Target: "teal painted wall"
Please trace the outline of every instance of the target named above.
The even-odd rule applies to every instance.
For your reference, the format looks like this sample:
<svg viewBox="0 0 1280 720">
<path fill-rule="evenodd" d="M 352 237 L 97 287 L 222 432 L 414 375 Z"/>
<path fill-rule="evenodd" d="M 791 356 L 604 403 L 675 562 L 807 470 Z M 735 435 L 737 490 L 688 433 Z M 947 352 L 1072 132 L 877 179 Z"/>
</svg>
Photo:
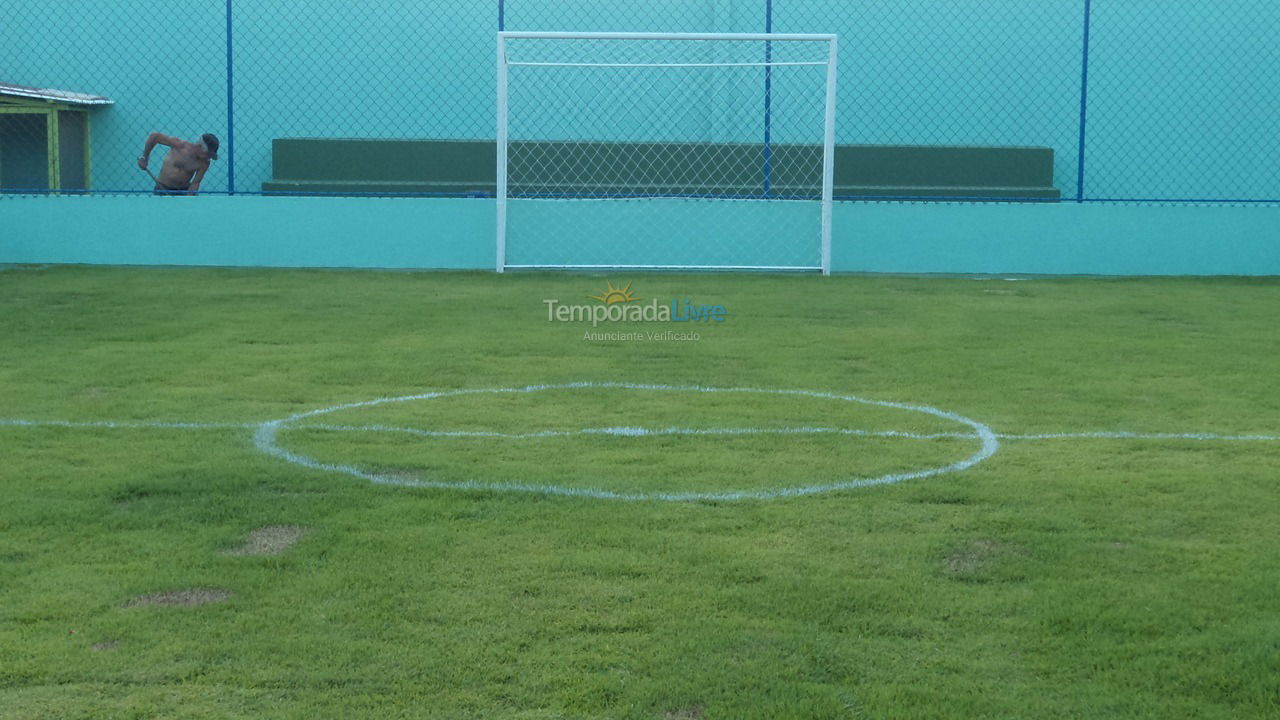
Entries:
<svg viewBox="0 0 1280 720">
<path fill-rule="evenodd" d="M 1076 190 L 1084 0 L 873 0 L 773 0 L 775 32 L 838 32 L 842 35 L 840 143 L 1047 145 L 1057 150 L 1056 184 L 1071 198 Z M 1093 15 L 1086 194 L 1094 198 L 1280 199 L 1280 134 L 1275 133 L 1274 108 L 1280 106 L 1280 52 L 1280 2 L 1248 0 L 1230 3 L 1172 3 L 1160 0 L 1093 0 Z M 253 192 L 270 176 L 270 139 L 286 136 L 431 137 L 485 138 L 494 136 L 494 37 L 498 16 L 497 0 L 272 0 L 233 0 L 237 187 Z M 158 130 L 188 138 L 227 132 L 226 0 L 83 2 L 64 0 L 0 0 L 0 68 L 6 81 L 107 94 L 118 104 L 94 113 L 94 185 L 97 190 L 147 190 L 151 183 L 132 165 L 147 132 Z M 507 28 L 528 30 L 763 31 L 765 0 L 506 0 Z M 215 163 L 204 188 L 226 189 L 228 162 Z M 792 139 L 785 124 L 777 128 L 779 142 Z M 743 102 L 756 101 L 754 85 Z"/>
<path fill-rule="evenodd" d="M 91 197 L 0 197 L 0 263 L 82 263 L 97 264 L 490 269 L 494 263 L 494 203 L 490 200 L 442 199 L 205 197 L 201 198 Z M 842 272 L 1157 275 L 1280 275 L 1280 207 L 1143 206 L 1119 204 L 974 204 L 838 203 L 834 212 L 833 269 Z M 598 212 L 577 218 L 584 236 L 610 237 L 616 227 L 616 215 Z M 730 243 L 750 233 L 754 215 L 738 213 L 722 231 Z M 717 203 L 686 203 L 690 208 L 714 207 Z M 718 222 L 727 221 L 720 208 L 711 210 Z M 672 247 L 667 256 L 678 257 L 684 248 Z"/>
<path fill-rule="evenodd" d="M 1280 207 L 1249 207 L 1174 205 L 1161 206 L 1101 203 L 987 204 L 838 203 L 834 219 L 841 241 L 833 246 L 833 266 L 841 271 L 935 273 L 1148 275 L 1280 275 Z"/>
<path fill-rule="evenodd" d="M 496 2 L 399 0 L 356 2 L 349 0 L 273 0 L 272 2 L 234 2 L 236 82 L 237 185 L 240 190 L 256 191 L 271 175 L 271 139 L 279 137 L 364 137 L 481 139 L 495 137 L 495 64 Z"/>
<path fill-rule="evenodd" d="M 1076 190 L 1084 0 L 887 0 L 883 2 L 831 2 L 827 0 L 780 0 L 775 3 L 775 32 L 811 32 L 818 27 L 840 34 L 840 118 L 836 142 L 855 144 L 900 144 L 1046 146 L 1055 149 L 1055 186 L 1073 198 Z"/>
<path fill-rule="evenodd" d="M 494 202 L 432 199 L 356 198 L 85 196 L 81 197 L 0 197 L 0 263 L 82 263 L 86 264 L 370 268 L 492 268 L 494 263 Z"/>
<path fill-rule="evenodd" d="M 580 200 L 548 200 L 514 199 L 508 202 L 507 262 L 511 265 L 606 265 L 780 267 L 821 267 L 821 221 L 819 202 L 662 199 Z"/>
<path fill-rule="evenodd" d="M 1096 61 L 1091 64 L 1089 99 L 1089 156 L 1086 195 L 1097 198 L 1170 197 L 1280 199 L 1280 125 L 1277 121 L 1280 93 L 1280 3 L 1271 0 L 1234 0 L 1230 2 L 1171 2 L 1167 0 L 1094 0 L 1093 43 Z"/>
<path fill-rule="evenodd" d="M 0 0 L 0 79 L 18 84 L 100 94 L 116 100 L 114 107 L 92 110 L 92 187 L 97 190 L 150 190 L 154 183 L 134 165 L 149 131 L 160 131 L 192 140 L 207 132 L 223 135 L 226 127 L 225 26 L 223 2 L 202 0 L 177 3 L 167 0 L 125 0 L 118 2 L 85 2 L 62 0 Z M 215 163 L 203 184 L 206 189 L 226 188 L 225 164 Z"/>
</svg>

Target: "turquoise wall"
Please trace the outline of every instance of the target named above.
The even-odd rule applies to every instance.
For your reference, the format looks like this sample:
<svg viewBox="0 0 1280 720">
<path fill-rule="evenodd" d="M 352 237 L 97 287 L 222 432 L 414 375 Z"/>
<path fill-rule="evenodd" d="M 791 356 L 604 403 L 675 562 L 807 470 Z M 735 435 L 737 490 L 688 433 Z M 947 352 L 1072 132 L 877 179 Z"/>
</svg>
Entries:
<svg viewBox="0 0 1280 720">
<path fill-rule="evenodd" d="M 443 199 L 224 197 L 166 198 L 130 196 L 40 197 L 0 197 L 0 263 L 88 263 L 92 264 L 491 269 L 495 256 L 493 200 Z M 832 263 L 838 272 L 1183 275 L 1280 275 L 1280 207 L 1102 204 L 836 203 Z M 751 232 L 754 215 L 719 213 L 721 203 L 686 203 L 691 208 L 710 207 L 728 247 Z M 602 238 L 615 234 L 617 218 L 609 213 L 578 216 L 580 232 Z M 676 258 L 685 248 L 673 247 L 660 252 Z"/>
<path fill-rule="evenodd" d="M 1101 203 L 1021 204 L 950 204 L 840 203 L 835 217 L 841 241 L 833 247 L 833 265 L 842 271 L 934 273 L 1145 275 L 1280 275 L 1280 207 L 1250 207 L 1173 205 L 1161 206 Z"/>
<path fill-rule="evenodd" d="M 169 0 L 126 0 L 122 2 L 86 2 L 63 0 L 0 0 L 0 80 L 29 86 L 46 87 L 104 95 L 117 101 L 113 107 L 92 110 L 92 186 L 98 190 L 150 190 L 155 184 L 134 165 L 149 131 L 159 131 L 193 140 L 206 132 L 224 135 L 226 124 L 225 8 L 222 2 L 204 0 L 176 3 Z M 203 185 L 213 190 L 226 188 L 225 164 L 215 163 Z"/>
<path fill-rule="evenodd" d="M 707 266 L 763 268 L 794 267 L 821 268 L 821 216 L 818 202 L 657 198 L 653 199 L 572 200 L 513 199 L 508 202 L 507 263 L 511 265 L 552 265 Z"/>
<path fill-rule="evenodd" d="M 772 0 L 775 32 L 838 32 L 842 38 L 839 141 L 846 143 L 1048 145 L 1057 151 L 1056 183 L 1068 197 L 1076 196 L 1084 0 Z M 1092 198 L 1280 199 L 1280 134 L 1275 131 L 1274 108 L 1280 106 L 1280 4 L 1269 0 L 1199 3 L 1152 0 L 1093 0 L 1085 193 Z M 315 136 L 488 138 L 494 135 L 494 35 L 498 22 L 498 0 L 271 0 L 232 0 L 237 189 L 254 192 L 270 174 L 270 142 L 277 136 Z M 97 190 L 149 190 L 150 182 L 132 165 L 146 134 L 154 129 L 192 139 L 205 131 L 227 136 L 226 0 L 126 0 L 94 3 L 65 0 L 0 0 L 0 80 L 105 94 L 117 105 L 95 112 L 94 185 Z M 765 29 L 765 0 L 505 0 L 508 30 L 759 31 Z M 208 191 L 227 188 L 229 161 L 216 162 L 204 186 Z M 778 142 L 800 132 L 779 120 Z M 742 95 L 748 106 L 759 100 L 754 85 Z M 634 134 L 646 125 L 618 130 Z"/>
<path fill-rule="evenodd" d="M 378 198 L 157 197 L 147 196 L 14 197 L 0 198 L 0 263 L 75 263 L 80 264 L 372 268 L 492 268 L 494 263 L 494 201 Z"/>
<path fill-rule="evenodd" d="M 495 61 L 496 3 L 471 0 L 428 2 L 420 0 L 379 0 L 370 3 L 347 0 L 275 0 L 271 2 L 235 2 L 235 97 L 237 188 L 256 192 L 271 175 L 271 139 L 279 137 L 493 138 L 495 133 Z"/>
<path fill-rule="evenodd" d="M 840 119 L 836 142 L 864 144 L 906 144 L 1047 146 L 1055 149 L 1055 185 L 1071 198 L 1076 195 L 1084 0 L 887 0 L 883 2 L 831 2 L 827 0 L 780 0 L 774 3 L 776 32 L 809 32 L 818 27 L 840 34 Z"/>
<path fill-rule="evenodd" d="M 1276 121 L 1280 95 L 1280 1 L 1256 0 L 1208 3 L 1161 0 L 1094 0 L 1089 98 L 1088 175 L 1085 195 L 1097 198 L 1280 198 L 1280 124 Z"/>
</svg>

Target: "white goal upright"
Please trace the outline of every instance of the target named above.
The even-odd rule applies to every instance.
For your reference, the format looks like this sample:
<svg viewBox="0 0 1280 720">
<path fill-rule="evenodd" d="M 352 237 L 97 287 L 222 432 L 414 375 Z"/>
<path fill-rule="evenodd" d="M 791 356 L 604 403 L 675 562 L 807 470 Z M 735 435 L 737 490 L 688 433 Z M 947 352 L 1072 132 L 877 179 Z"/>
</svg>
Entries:
<svg viewBox="0 0 1280 720">
<path fill-rule="evenodd" d="M 498 32 L 497 43 L 497 268 L 610 268 L 804 270 L 830 272 L 837 43 L 836 35 Z"/>
</svg>

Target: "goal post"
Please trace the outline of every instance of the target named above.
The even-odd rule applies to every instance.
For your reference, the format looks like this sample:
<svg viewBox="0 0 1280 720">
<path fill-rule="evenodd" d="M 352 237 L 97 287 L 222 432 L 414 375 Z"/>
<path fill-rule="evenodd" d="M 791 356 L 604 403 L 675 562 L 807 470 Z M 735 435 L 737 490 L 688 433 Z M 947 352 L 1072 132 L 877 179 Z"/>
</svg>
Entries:
<svg viewBox="0 0 1280 720">
<path fill-rule="evenodd" d="M 535 268 L 794 270 L 830 272 L 838 37 L 832 34 L 503 32 L 497 34 L 497 167 L 496 270 Z"/>
</svg>

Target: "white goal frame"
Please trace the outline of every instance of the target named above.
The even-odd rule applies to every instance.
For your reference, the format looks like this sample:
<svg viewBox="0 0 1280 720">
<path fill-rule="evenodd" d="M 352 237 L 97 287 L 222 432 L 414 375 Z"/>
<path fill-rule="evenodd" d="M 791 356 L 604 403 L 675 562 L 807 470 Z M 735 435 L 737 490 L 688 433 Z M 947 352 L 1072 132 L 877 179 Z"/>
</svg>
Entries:
<svg viewBox="0 0 1280 720">
<path fill-rule="evenodd" d="M 497 91 L 496 96 L 497 127 L 496 134 L 497 166 L 496 171 L 496 272 L 503 273 L 507 268 L 585 269 L 692 270 L 820 270 L 825 276 L 831 273 L 831 251 L 838 44 L 838 34 L 723 33 L 654 33 L 498 31 L 496 46 Z M 725 64 L 677 63 L 512 63 L 508 60 L 507 39 L 628 40 L 713 40 L 778 42 L 825 41 L 829 49 L 826 64 L 825 110 L 822 157 L 821 204 L 820 267 L 794 267 L 701 265 L 548 265 L 524 266 L 508 265 L 506 261 L 508 199 L 508 177 L 509 67 L 516 65 L 542 66 L 625 67 L 651 67 L 784 66 L 789 63 L 767 61 Z"/>
</svg>

